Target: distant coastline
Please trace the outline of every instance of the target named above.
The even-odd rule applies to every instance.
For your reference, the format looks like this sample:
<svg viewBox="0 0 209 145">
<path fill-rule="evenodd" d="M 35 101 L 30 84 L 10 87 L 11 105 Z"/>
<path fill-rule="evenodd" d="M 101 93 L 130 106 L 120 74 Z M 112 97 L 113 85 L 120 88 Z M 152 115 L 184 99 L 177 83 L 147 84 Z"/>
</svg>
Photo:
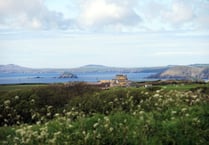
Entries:
<svg viewBox="0 0 209 145">
<path fill-rule="evenodd" d="M 165 66 L 161 67 L 154 67 L 132 68 L 111 67 L 99 65 L 88 65 L 76 68 L 60 69 L 37 69 L 20 66 L 13 64 L 7 65 L 0 65 L 0 84 L 33 83 L 49 83 L 70 82 L 74 82 L 78 81 L 85 82 L 96 82 L 102 80 L 109 80 L 113 79 L 115 75 L 120 74 L 127 74 L 130 81 L 140 81 L 161 80 L 190 80 L 194 81 L 209 80 L 209 64 L 195 64 L 186 66 L 172 65 Z"/>
</svg>

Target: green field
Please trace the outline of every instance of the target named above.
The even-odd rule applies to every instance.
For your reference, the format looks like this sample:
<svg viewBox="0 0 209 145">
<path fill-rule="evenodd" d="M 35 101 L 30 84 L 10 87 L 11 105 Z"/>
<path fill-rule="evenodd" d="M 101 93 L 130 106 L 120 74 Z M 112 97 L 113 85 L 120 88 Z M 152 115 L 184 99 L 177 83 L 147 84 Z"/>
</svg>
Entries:
<svg viewBox="0 0 209 145">
<path fill-rule="evenodd" d="M 11 145 L 15 144 L 32 145 L 42 145 L 40 144 L 53 145 L 57 144 L 60 145 L 67 144 L 78 145 L 118 145 L 206 145 L 209 141 L 209 85 L 206 83 L 201 84 L 193 83 L 181 85 L 183 83 L 175 84 L 171 84 L 163 85 L 161 84 L 146 88 L 142 87 L 116 88 L 112 88 L 108 90 L 102 90 L 93 86 L 88 85 L 84 83 L 68 84 L 64 84 L 44 85 L 22 85 L 0 86 L 0 91 L 1 95 L 0 100 L 0 144 Z"/>
<path fill-rule="evenodd" d="M 175 84 L 173 85 L 169 85 L 161 86 L 163 89 L 168 90 L 176 90 L 183 91 L 187 91 L 193 88 L 202 87 L 209 87 L 209 84 L 185 84 L 187 85 L 183 84 L 176 84 L 178 85 Z"/>
<path fill-rule="evenodd" d="M 36 87 L 47 86 L 47 84 L 19 84 L 15 85 L 0 85 L 0 91 L 6 91 L 15 90 L 26 89 L 35 88 Z"/>
</svg>

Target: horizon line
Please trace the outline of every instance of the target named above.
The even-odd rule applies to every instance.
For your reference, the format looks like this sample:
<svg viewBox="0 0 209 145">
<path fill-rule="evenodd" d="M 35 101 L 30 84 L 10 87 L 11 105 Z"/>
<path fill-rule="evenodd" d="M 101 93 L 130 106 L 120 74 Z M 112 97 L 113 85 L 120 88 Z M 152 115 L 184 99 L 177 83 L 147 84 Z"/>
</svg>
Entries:
<svg viewBox="0 0 209 145">
<path fill-rule="evenodd" d="M 133 67 L 117 66 L 111 66 L 100 64 L 89 64 L 83 65 L 72 67 L 64 67 L 66 68 L 62 67 L 63 68 L 59 67 L 34 67 L 22 65 L 10 63 L 8 64 L 0 64 L 0 66 L 4 66 L 13 65 L 19 67 L 23 67 L 33 69 L 75 69 L 83 67 L 92 66 L 105 67 L 120 68 L 145 68 L 158 67 L 162 67 L 177 66 L 186 66 L 201 65 L 209 65 L 209 63 L 200 63 L 184 64 L 170 64 L 166 65 L 150 66 L 133 66 L 135 67 L 131 66 Z"/>
</svg>

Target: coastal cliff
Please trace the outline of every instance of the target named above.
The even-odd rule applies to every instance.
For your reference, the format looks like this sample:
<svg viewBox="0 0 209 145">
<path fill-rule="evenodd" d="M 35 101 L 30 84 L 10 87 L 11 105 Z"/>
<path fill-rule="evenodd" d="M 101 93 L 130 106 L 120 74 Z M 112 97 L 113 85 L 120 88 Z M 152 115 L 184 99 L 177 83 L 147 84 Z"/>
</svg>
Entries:
<svg viewBox="0 0 209 145">
<path fill-rule="evenodd" d="M 204 67 L 188 66 L 175 66 L 170 68 L 169 68 L 166 70 L 156 74 L 154 75 L 152 75 L 148 78 L 163 79 L 174 79 L 191 80 L 196 80 L 209 79 L 209 67 Z"/>
</svg>

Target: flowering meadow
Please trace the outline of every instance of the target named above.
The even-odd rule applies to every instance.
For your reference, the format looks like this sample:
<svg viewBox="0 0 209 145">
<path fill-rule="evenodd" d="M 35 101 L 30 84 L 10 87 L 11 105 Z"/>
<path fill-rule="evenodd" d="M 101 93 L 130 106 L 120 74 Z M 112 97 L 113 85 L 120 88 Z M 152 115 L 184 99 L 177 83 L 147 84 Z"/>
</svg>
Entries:
<svg viewBox="0 0 209 145">
<path fill-rule="evenodd" d="M 190 84 L 190 87 L 183 84 L 177 84 L 173 87 L 165 85 L 161 86 L 147 88 L 139 87 L 119 88 L 115 87 L 108 90 L 103 90 L 81 83 L 73 85 L 68 85 L 60 84 L 35 87 L 5 90 L 1 89 L 0 94 L 0 144 L 5 145 L 96 145 L 205 145 L 209 144 L 209 86 L 207 83 L 203 84 Z M 179 87 L 183 89 L 174 89 Z"/>
</svg>

